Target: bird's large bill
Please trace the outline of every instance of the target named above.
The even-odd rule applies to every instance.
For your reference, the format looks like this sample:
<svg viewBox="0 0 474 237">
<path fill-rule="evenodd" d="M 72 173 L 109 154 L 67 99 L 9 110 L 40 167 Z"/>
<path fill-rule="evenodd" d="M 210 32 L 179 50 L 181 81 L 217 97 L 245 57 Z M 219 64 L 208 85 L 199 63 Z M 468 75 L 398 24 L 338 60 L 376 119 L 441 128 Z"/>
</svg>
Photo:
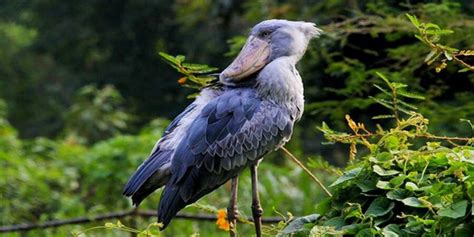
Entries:
<svg viewBox="0 0 474 237">
<path fill-rule="evenodd" d="M 268 42 L 252 36 L 250 36 L 243 48 L 237 57 L 221 74 L 221 80 L 224 80 L 226 82 L 237 82 L 257 71 L 264 67 L 268 62 L 269 57 L 271 52 Z"/>
</svg>

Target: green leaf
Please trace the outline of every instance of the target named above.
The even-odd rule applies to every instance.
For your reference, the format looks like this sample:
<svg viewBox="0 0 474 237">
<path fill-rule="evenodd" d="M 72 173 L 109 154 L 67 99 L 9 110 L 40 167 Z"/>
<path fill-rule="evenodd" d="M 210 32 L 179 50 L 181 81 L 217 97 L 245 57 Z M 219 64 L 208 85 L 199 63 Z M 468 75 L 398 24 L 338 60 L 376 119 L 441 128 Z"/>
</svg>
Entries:
<svg viewBox="0 0 474 237">
<path fill-rule="evenodd" d="M 425 28 L 426 29 L 435 29 L 440 30 L 441 28 L 440 29 L 439 25 L 432 23 L 423 23 L 423 25 Z"/>
<path fill-rule="evenodd" d="M 395 175 L 399 173 L 399 171 L 393 170 L 385 170 L 381 167 L 379 165 L 376 165 L 372 166 L 374 172 L 381 176 L 390 176 Z"/>
<path fill-rule="evenodd" d="M 392 88 L 392 83 L 388 80 L 386 76 L 379 72 L 375 72 L 377 76 L 378 76 L 385 81 L 386 84 L 391 88 Z"/>
<path fill-rule="evenodd" d="M 391 119 L 396 117 L 393 115 L 378 115 L 371 118 L 374 119 Z"/>
<path fill-rule="evenodd" d="M 391 96 L 392 96 L 392 94 L 386 90 L 384 89 L 380 86 L 376 84 L 374 84 L 372 85 L 381 91 L 385 94 Z"/>
<path fill-rule="evenodd" d="M 425 100 L 425 97 L 421 95 L 410 92 L 405 91 L 401 90 L 398 90 L 397 92 L 397 96 L 398 95 L 409 98 L 421 100 Z"/>
<path fill-rule="evenodd" d="M 419 190 L 419 188 L 415 183 L 411 182 L 407 182 L 405 185 L 405 187 L 406 189 L 411 191 L 415 191 Z"/>
<path fill-rule="evenodd" d="M 406 198 L 413 194 L 409 191 L 405 189 L 395 189 L 390 191 L 386 193 L 387 198 L 394 200 L 401 201 Z"/>
<path fill-rule="evenodd" d="M 448 52 L 449 51 L 444 51 L 444 54 L 447 60 L 448 59 L 450 62 L 453 58 L 452 53 Z"/>
<path fill-rule="evenodd" d="M 390 224 L 385 227 L 384 227 L 382 231 L 382 235 L 385 237 L 398 237 L 402 235 L 402 233 L 398 225 L 394 224 Z"/>
<path fill-rule="evenodd" d="M 313 223 L 317 220 L 319 219 L 320 215 L 318 214 L 312 214 L 305 216 L 296 218 L 289 222 L 287 226 L 280 232 L 278 236 L 281 236 L 290 234 L 302 231 L 304 229 L 304 225 L 308 223 Z"/>
<path fill-rule="evenodd" d="M 472 130 L 474 131 L 474 123 L 473 123 L 468 119 L 460 119 L 461 122 L 465 122 L 469 124 Z"/>
<path fill-rule="evenodd" d="M 188 63 L 183 63 L 182 66 L 193 70 L 200 70 L 208 68 L 208 66 L 204 64 Z"/>
<path fill-rule="evenodd" d="M 392 150 L 397 150 L 399 147 L 401 142 L 399 137 L 394 135 L 390 135 L 390 136 L 385 137 L 384 141 L 384 145 L 387 149 Z"/>
<path fill-rule="evenodd" d="M 315 212 L 318 214 L 323 215 L 327 213 L 331 208 L 332 200 L 332 198 L 328 197 L 326 198 L 325 198 L 318 203 L 315 209 Z"/>
<path fill-rule="evenodd" d="M 415 15 L 413 15 L 406 13 L 406 15 L 412 24 L 417 28 L 419 28 L 420 24 L 420 23 Z"/>
<path fill-rule="evenodd" d="M 413 105 L 400 100 L 398 102 L 400 107 L 401 106 L 408 107 L 408 109 L 415 110 L 419 109 L 417 107 Z"/>
<path fill-rule="evenodd" d="M 108 222 L 104 224 L 105 227 L 109 229 L 117 227 L 115 223 Z"/>
<path fill-rule="evenodd" d="M 209 67 L 208 65 L 201 64 L 187 63 L 183 63 L 182 66 L 189 70 L 192 73 L 196 73 L 200 74 L 212 72 L 217 70 L 218 68 L 213 67 Z"/>
<path fill-rule="evenodd" d="M 357 168 L 355 168 L 346 172 L 341 176 L 333 183 L 328 187 L 333 187 L 340 184 L 353 179 L 357 177 L 361 171 L 363 169 L 359 167 Z"/>
<path fill-rule="evenodd" d="M 375 229 L 371 228 L 365 228 L 367 229 L 363 229 L 357 233 L 356 237 L 372 237 L 376 235 L 377 233 L 377 231 Z"/>
<path fill-rule="evenodd" d="M 183 55 L 178 55 L 175 57 L 178 62 L 180 63 L 184 62 L 185 58 L 185 56 Z"/>
<path fill-rule="evenodd" d="M 393 155 L 389 152 L 387 152 L 383 151 L 385 152 L 380 152 L 380 153 L 376 155 L 375 161 L 371 159 L 372 162 L 377 163 L 383 163 L 390 162 L 393 157 Z"/>
<path fill-rule="evenodd" d="M 391 179 L 389 182 L 393 187 L 398 187 L 403 184 L 403 183 L 407 177 L 406 175 L 401 175 L 397 176 Z"/>
<path fill-rule="evenodd" d="M 426 205 L 417 198 L 415 197 L 409 197 L 402 200 L 402 202 L 407 206 L 419 208 L 426 208 Z"/>
<path fill-rule="evenodd" d="M 326 226 L 316 225 L 311 228 L 309 235 L 310 236 L 325 236 L 342 237 L 344 233 L 344 232 L 339 230 L 335 230 L 335 228 L 330 226 Z"/>
<path fill-rule="evenodd" d="M 448 207 L 439 209 L 437 213 L 440 216 L 447 217 L 455 219 L 462 217 L 466 214 L 468 204 L 466 200 L 462 200 L 462 201 L 457 202 Z"/>
<path fill-rule="evenodd" d="M 465 223 L 458 225 L 455 229 L 454 237 L 455 237 L 474 236 L 474 223 Z"/>
<path fill-rule="evenodd" d="M 351 225 L 346 225 L 341 227 L 341 228 L 339 229 L 343 231 L 345 235 L 352 235 L 356 234 L 361 230 L 366 228 L 370 226 L 367 224 L 349 224 Z"/>
<path fill-rule="evenodd" d="M 403 83 L 393 82 L 392 81 L 392 86 L 397 89 L 405 88 L 409 86 Z"/>
<path fill-rule="evenodd" d="M 364 216 L 362 212 L 360 204 L 356 204 L 354 205 L 349 205 L 351 206 L 345 209 L 344 210 L 344 216 L 345 220 L 347 220 L 353 218 L 353 217 L 358 219 L 363 220 L 364 218 Z"/>
<path fill-rule="evenodd" d="M 440 55 L 441 57 L 442 53 L 441 51 L 436 51 L 435 55 L 430 58 L 430 59 L 425 61 L 427 65 L 430 65 L 438 59 Z"/>
<path fill-rule="evenodd" d="M 425 34 L 430 35 L 446 35 L 454 33 L 454 31 L 453 30 L 441 29 L 430 29 L 425 31 Z"/>
<path fill-rule="evenodd" d="M 159 52 L 159 54 L 162 58 L 171 63 L 177 65 L 180 63 L 179 60 L 178 60 L 174 57 L 170 55 L 163 52 Z"/>
<path fill-rule="evenodd" d="M 385 190 L 389 190 L 393 189 L 393 188 L 388 181 L 378 181 L 376 185 L 377 188 Z"/>
<path fill-rule="evenodd" d="M 357 187 L 359 187 L 360 188 L 362 192 L 368 192 L 376 189 L 376 181 L 372 179 L 367 179 L 369 180 L 363 180 L 356 182 Z"/>
<path fill-rule="evenodd" d="M 404 113 L 408 115 L 411 115 L 412 111 L 410 111 L 399 106 L 398 108 L 397 106 L 397 110 Z"/>
<path fill-rule="evenodd" d="M 337 229 L 341 228 L 341 227 L 346 225 L 345 221 L 343 216 L 339 216 L 332 218 L 328 220 L 325 222 L 324 223 L 325 226 L 332 226 L 336 228 Z"/>
<path fill-rule="evenodd" d="M 420 34 L 415 34 L 415 36 L 414 34 L 415 38 L 419 39 L 421 41 L 426 44 L 427 44 L 426 40 L 419 35 Z"/>
<path fill-rule="evenodd" d="M 330 129 L 328 125 L 323 120 L 321 127 L 317 127 L 318 129 L 319 130 L 325 134 L 332 134 L 335 132 L 331 129 Z"/>
<path fill-rule="evenodd" d="M 394 108 L 391 101 L 385 100 L 386 99 L 381 99 L 370 96 L 368 97 L 372 99 L 376 102 L 389 109 L 393 110 Z"/>
<path fill-rule="evenodd" d="M 373 222 L 374 226 L 378 227 L 383 224 L 391 220 L 392 220 L 392 219 L 394 215 L 393 211 L 390 211 L 389 213 L 383 216 L 382 216 L 375 218 L 374 218 Z M 395 203 L 394 204 L 395 206 Z"/>
<path fill-rule="evenodd" d="M 366 216 L 372 217 L 376 217 L 383 216 L 388 213 L 394 208 L 395 204 L 395 203 L 384 197 L 378 197 L 370 204 L 366 212 L 365 213 Z"/>
<path fill-rule="evenodd" d="M 424 62 L 428 62 L 428 61 L 432 60 L 433 57 L 437 54 L 438 54 L 438 50 L 436 49 L 432 49 L 429 54 L 425 57 Z"/>
</svg>

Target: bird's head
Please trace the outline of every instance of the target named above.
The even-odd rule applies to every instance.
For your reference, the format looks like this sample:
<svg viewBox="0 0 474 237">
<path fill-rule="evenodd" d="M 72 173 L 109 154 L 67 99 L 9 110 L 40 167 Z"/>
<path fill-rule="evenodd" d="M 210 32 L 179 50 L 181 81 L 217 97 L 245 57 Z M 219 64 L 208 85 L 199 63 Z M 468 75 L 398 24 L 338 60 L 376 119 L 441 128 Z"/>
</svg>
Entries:
<svg viewBox="0 0 474 237">
<path fill-rule="evenodd" d="M 296 62 L 302 57 L 306 50 L 308 44 L 311 39 L 320 35 L 321 30 L 316 27 L 314 23 L 299 21 L 293 21 L 272 19 L 264 21 L 256 25 L 251 31 L 246 43 L 237 57 L 220 75 L 220 81 L 225 84 L 235 84 L 252 74 L 258 71 L 274 60 L 281 57 L 294 57 Z"/>
</svg>

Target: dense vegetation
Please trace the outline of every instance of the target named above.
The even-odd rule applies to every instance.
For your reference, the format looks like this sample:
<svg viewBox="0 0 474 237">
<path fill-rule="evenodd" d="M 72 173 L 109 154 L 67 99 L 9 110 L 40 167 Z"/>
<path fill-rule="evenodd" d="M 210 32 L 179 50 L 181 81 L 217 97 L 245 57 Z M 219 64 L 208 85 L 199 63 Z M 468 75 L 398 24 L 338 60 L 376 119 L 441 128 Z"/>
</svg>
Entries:
<svg viewBox="0 0 474 237">
<path fill-rule="evenodd" d="M 0 198 L 0 226 L 92 215 L 131 208 L 129 201 L 121 196 L 121 190 L 128 177 L 149 152 L 167 124 L 190 101 L 185 98 L 195 92 L 193 88 L 183 88 L 179 85 L 189 83 L 162 61 L 158 52 L 187 55 L 187 60 L 223 68 L 239 50 L 249 27 L 263 19 L 284 18 L 316 22 L 325 32 L 321 39 L 313 41 L 299 68 L 305 84 L 306 110 L 288 148 L 310 166 L 311 170 L 328 185 L 332 184 L 333 199 L 325 199 L 325 194 L 301 169 L 276 152 L 268 156 L 261 166 L 261 194 L 266 216 L 283 215 L 286 221 L 274 226 L 265 226 L 266 234 L 293 233 L 304 235 L 331 232 L 336 235 L 351 233 L 366 237 L 376 233 L 392 236 L 451 233 L 472 230 L 473 141 L 428 138 L 450 136 L 469 138 L 473 136 L 474 100 L 474 76 L 463 63 L 473 66 L 472 53 L 474 46 L 474 7 L 470 1 L 431 1 L 421 2 L 335 0 L 327 1 L 173 1 L 118 1 L 113 4 L 97 1 L 35 1 L 10 1 L 0 3 Z M 164 235 L 199 233 L 203 236 L 226 235 L 215 223 L 184 220 L 175 220 Z M 104 223 L 92 223 L 12 234 L 12 236 L 65 235 Z M 229 186 L 224 187 L 200 201 L 206 210 L 226 208 Z M 243 174 L 239 194 L 239 206 L 243 215 L 250 214 L 250 181 L 248 172 Z M 121 223 L 142 230 L 155 220 L 140 218 L 123 218 Z M 397 95 L 409 100 L 393 104 L 391 88 L 406 85 Z M 155 209 L 159 193 L 143 203 L 142 209 Z M 129 234 L 118 230 L 86 233 L 112 236 Z M 239 224 L 239 234 L 254 233 L 251 224 Z M 188 207 L 185 212 L 200 213 L 206 211 L 201 207 Z M 344 173 L 332 165 L 344 166 L 350 160 Z M 307 217 L 289 221 L 292 215 Z M 325 136 L 332 145 L 322 145 Z M 408 19 L 404 13 L 418 16 Z"/>
<path fill-rule="evenodd" d="M 399 83 L 392 83 L 380 74 L 388 88 L 377 87 L 389 96 L 391 100 L 375 99 L 382 105 L 391 109 L 393 114 L 375 117 L 395 120 L 395 127 L 387 129 L 380 128 L 375 132 L 368 131 L 363 123 L 357 123 L 347 115 L 346 120 L 353 134 L 336 132 L 323 123 L 321 130 L 329 141 L 351 144 L 349 156 L 355 159 L 358 144 L 363 146 L 370 152 L 357 160 L 352 160 L 343 175 L 330 185 L 333 189 L 334 195 L 319 202 L 315 208 L 316 214 L 294 219 L 279 233 L 286 234 L 302 233 L 314 236 L 440 236 L 474 236 L 474 209 L 472 205 L 474 197 L 474 145 L 474 138 L 445 137 L 433 135 L 428 132 L 429 121 L 420 114 L 403 108 L 409 104 L 402 97 L 421 98 L 402 90 L 407 85 Z M 400 117 L 399 113 L 405 113 L 404 119 Z M 469 122 L 473 133 L 474 126 Z"/>
</svg>

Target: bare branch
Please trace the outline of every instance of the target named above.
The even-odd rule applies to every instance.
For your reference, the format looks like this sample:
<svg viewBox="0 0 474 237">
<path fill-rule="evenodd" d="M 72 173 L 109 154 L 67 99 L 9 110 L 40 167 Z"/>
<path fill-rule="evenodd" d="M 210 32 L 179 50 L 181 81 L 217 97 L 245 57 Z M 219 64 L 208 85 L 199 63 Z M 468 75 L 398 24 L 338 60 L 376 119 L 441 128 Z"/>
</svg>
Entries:
<svg viewBox="0 0 474 237">
<path fill-rule="evenodd" d="M 318 184 L 330 198 L 332 195 L 331 193 L 317 177 L 313 175 L 309 169 L 304 166 L 295 156 L 284 147 L 279 148 L 289 157 L 299 166 Z"/>
<path fill-rule="evenodd" d="M 106 220 L 112 219 L 123 218 L 129 216 L 134 216 L 146 218 L 152 218 L 156 217 L 156 211 L 152 210 L 141 210 L 133 209 L 126 211 L 121 211 L 106 213 L 91 217 L 86 216 L 74 218 L 60 220 L 56 220 L 48 221 L 40 223 L 25 223 L 21 224 L 4 226 L 0 226 L 0 233 L 16 232 L 23 231 L 27 231 L 37 229 L 42 229 L 58 227 L 66 225 L 79 224 L 87 223 Z M 197 214 L 181 213 L 177 214 L 175 218 L 202 221 L 217 221 L 217 215 L 207 214 Z M 278 223 L 284 219 L 281 217 L 276 216 L 274 217 L 270 217 L 262 218 L 263 223 Z M 252 221 L 249 218 L 248 221 Z"/>
</svg>

